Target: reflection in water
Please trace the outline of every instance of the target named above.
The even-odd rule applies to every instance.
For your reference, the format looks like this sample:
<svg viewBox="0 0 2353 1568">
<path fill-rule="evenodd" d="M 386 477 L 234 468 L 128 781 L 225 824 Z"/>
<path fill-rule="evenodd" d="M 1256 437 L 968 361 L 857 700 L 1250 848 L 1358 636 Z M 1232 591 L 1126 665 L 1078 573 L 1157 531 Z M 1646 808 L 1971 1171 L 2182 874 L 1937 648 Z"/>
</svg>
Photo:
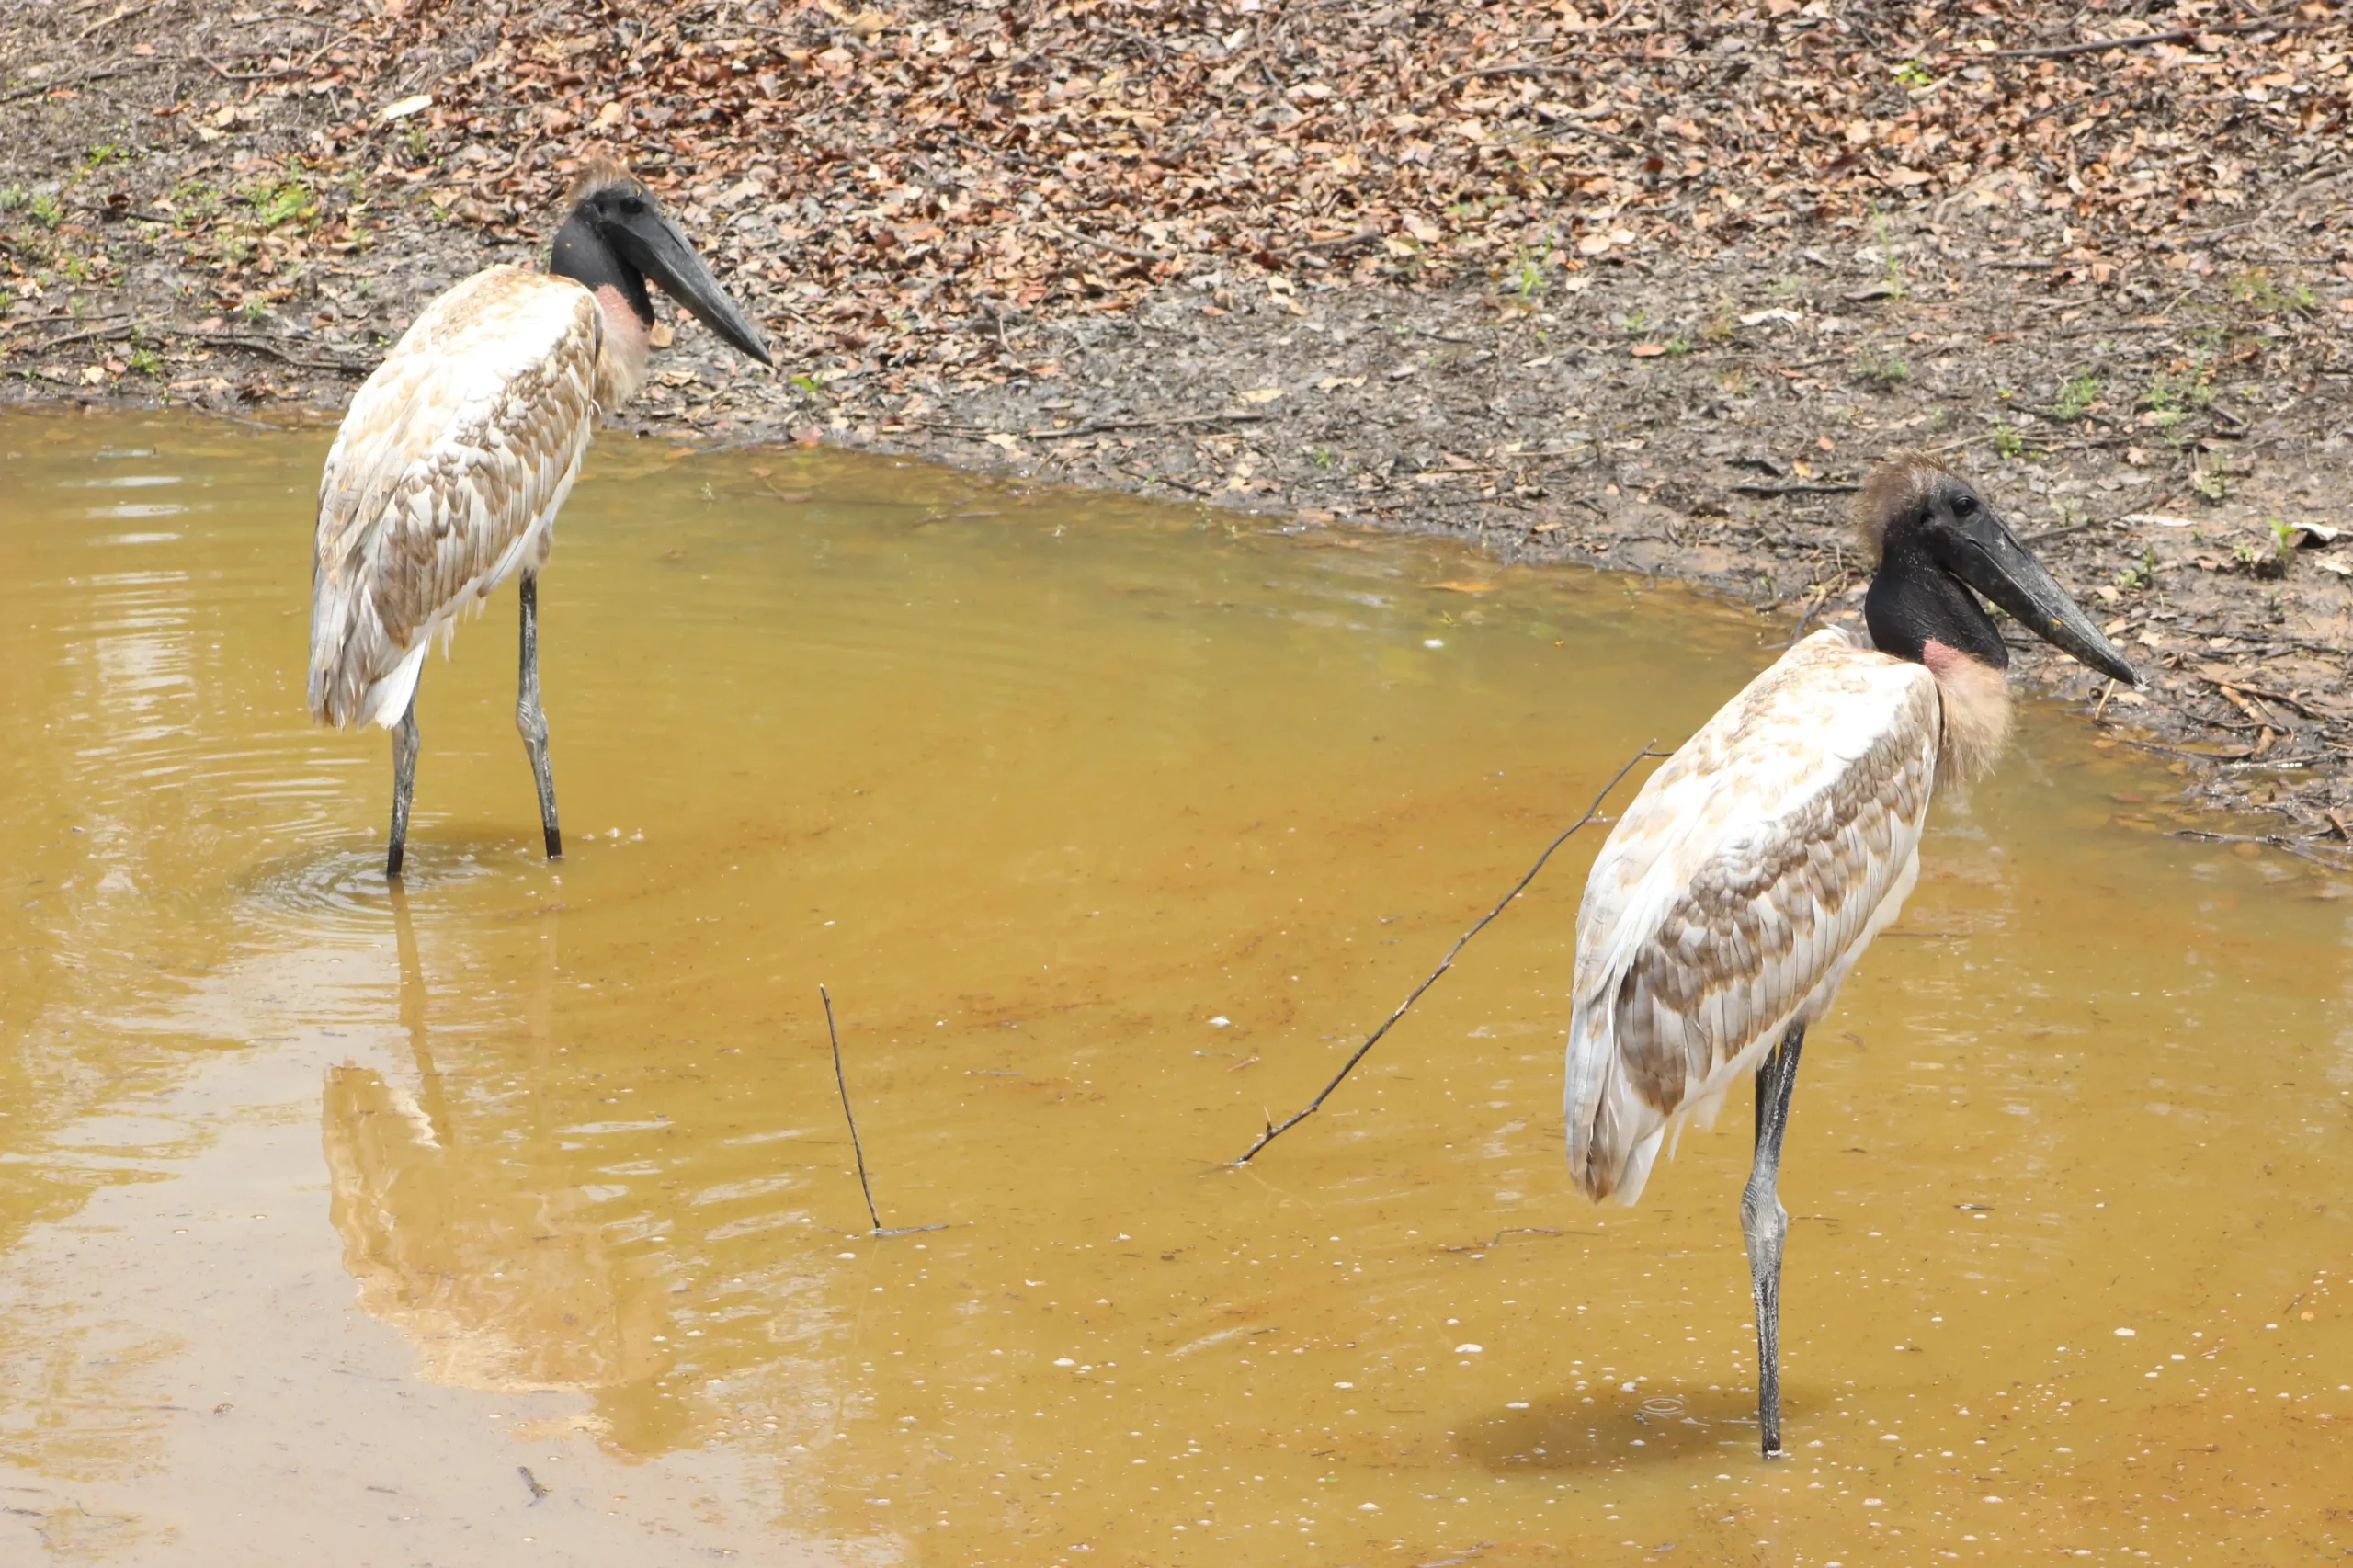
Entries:
<svg viewBox="0 0 2353 1568">
<path fill-rule="evenodd" d="M 389 892 L 398 943 L 401 1018 L 416 1070 L 414 1095 L 369 1066 L 340 1065 L 328 1072 L 323 1116 L 334 1221 L 363 1306 L 407 1334 L 419 1347 L 424 1376 L 457 1386 L 490 1390 L 596 1390 L 646 1380 L 660 1359 L 655 1341 L 664 1324 L 662 1287 L 642 1258 L 616 1259 L 584 1196 L 544 1165 L 545 1133 L 522 1145 L 478 1142 L 454 1133 L 445 1078 L 434 1064 L 427 1019 L 427 992 L 405 893 L 395 883 Z M 551 1071 L 546 999 L 555 971 L 554 915 L 549 915 L 532 1020 L 531 1077 Z M 527 1107 L 520 1119 L 532 1126 L 542 1120 Z M 532 1171 L 556 1177 L 543 1184 L 529 1178 Z"/>
<path fill-rule="evenodd" d="M 2353 1139 L 2337 1100 L 2348 934 L 2336 889 L 2268 856 L 2248 860 L 2149 834 L 2170 781 L 2069 718 L 2029 715 L 2011 766 L 1932 828 L 1928 878 L 1813 1043 L 1787 1159 L 1790 1462 L 1757 1464 L 1736 1205 L 1745 1139 L 1693 1136 L 1656 1202 L 1622 1213 L 1577 1199 L 1560 1159 L 1560 1033 L 1586 843 L 1572 844 L 1324 1108 L 1244 1172 L 1226 1168 L 1267 1115 L 1295 1108 L 1643 738 L 1675 740 L 1779 645 L 1748 617 L 1586 574 L 1474 572 L 1444 547 L 1325 530 L 1281 539 L 1100 496 L 1027 495 L 923 468 L 816 451 L 689 458 L 646 441 L 598 449 L 542 604 L 576 840 L 554 868 L 502 810 L 518 784 L 504 659 L 469 642 L 426 686 L 436 749 L 404 894 L 381 879 L 381 776 L 304 721 L 300 687 L 308 506 L 325 437 L 10 417 L 0 431 L 0 566 L 24 608 L 0 625 L 0 1562 L 69 1538 L 92 1561 L 336 1560 L 1176 1564 L 1592 1561 L 2014 1561 L 2022 1547 L 2259 1562 L 2341 1550 L 2353 1328 L 2344 1311 Z M 885 1216 L 948 1230 L 870 1238 L 833 1082 L 816 983 L 829 986 Z M 155 540 L 85 516 L 110 442 L 188 510 Z M 259 1525 L 227 1500 L 290 1472 Z"/>
</svg>

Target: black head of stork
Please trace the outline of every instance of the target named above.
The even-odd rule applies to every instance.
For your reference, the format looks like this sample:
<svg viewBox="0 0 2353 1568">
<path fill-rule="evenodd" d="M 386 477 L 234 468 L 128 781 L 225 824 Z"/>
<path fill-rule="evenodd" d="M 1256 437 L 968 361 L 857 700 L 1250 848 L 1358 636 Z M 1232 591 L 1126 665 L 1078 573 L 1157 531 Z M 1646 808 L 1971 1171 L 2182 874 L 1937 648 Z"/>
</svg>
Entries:
<svg viewBox="0 0 2353 1568">
<path fill-rule="evenodd" d="M 593 291 L 613 287 L 639 319 L 651 328 L 655 319 L 646 288 L 649 280 L 733 347 L 766 366 L 774 363 L 760 331 L 722 288 L 683 234 L 662 211 L 653 194 L 615 160 L 593 159 L 574 188 L 570 212 L 552 242 L 550 271 L 578 281 Z"/>
<path fill-rule="evenodd" d="M 2006 668 L 2009 654 L 1998 630 L 1976 596 L 1981 594 L 2043 640 L 2102 673 L 2130 685 L 2140 684 L 2132 667 L 2012 532 L 1993 505 L 1964 479 L 1925 456 L 1893 460 L 1873 473 L 1861 493 L 1859 513 L 1866 538 L 1880 560 L 1865 600 L 1866 619 L 1874 645 L 1881 652 L 1935 666 L 1955 654 L 1997 671 Z"/>
</svg>

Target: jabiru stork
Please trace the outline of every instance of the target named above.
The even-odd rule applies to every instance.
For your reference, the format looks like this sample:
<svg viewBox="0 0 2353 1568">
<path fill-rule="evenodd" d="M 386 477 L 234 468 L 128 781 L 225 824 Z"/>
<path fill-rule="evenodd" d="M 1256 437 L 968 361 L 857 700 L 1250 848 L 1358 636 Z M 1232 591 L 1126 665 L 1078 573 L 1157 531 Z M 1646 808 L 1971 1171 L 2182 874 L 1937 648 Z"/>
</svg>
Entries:
<svg viewBox="0 0 2353 1568">
<path fill-rule="evenodd" d="M 616 160 L 597 156 L 574 184 L 544 273 L 502 264 L 477 273 L 431 301 L 356 394 L 324 464 L 317 522 L 308 676 L 308 705 L 322 723 L 376 723 L 394 732 L 394 795 L 386 874 L 401 876 L 419 741 L 414 705 L 422 663 L 438 633 L 447 642 L 460 609 L 481 605 L 507 577 L 520 574 L 520 667 L 517 718 L 534 775 L 548 858 L 561 858 L 562 846 L 538 674 L 537 576 L 550 556 L 554 521 L 577 475 L 599 415 L 609 416 L 642 387 L 655 325 L 650 281 L 736 349 L 766 366 L 773 363 L 764 339 L 644 187 Z"/>
<path fill-rule="evenodd" d="M 1753 1072 L 1756 1088 L 1754 1165 L 1741 1207 L 1757 1324 L 1760 1444 L 1768 1460 L 1781 1452 L 1779 1361 L 1779 1278 L 1787 1217 L 1776 1192 L 1779 1164 L 1802 1040 L 1874 937 L 1896 917 L 1917 876 L 1919 841 L 1933 794 L 1980 777 L 1996 759 L 2008 728 L 2007 649 L 1979 593 L 2046 641 L 2115 680 L 2138 684 L 2132 669 L 1968 482 L 1927 457 L 1907 456 L 1881 466 L 1861 490 L 1857 518 L 1878 563 L 1864 603 L 1869 644 L 1834 628 L 1807 636 L 1748 685 L 1654 774 L 1613 829 L 1590 873 L 1578 916 L 1564 1101 L 1572 1176 L 1589 1199 L 1631 1203 L 1639 1197 L 1661 1145 L 1688 1119 L 1709 1127 L 1737 1076 Z"/>
</svg>

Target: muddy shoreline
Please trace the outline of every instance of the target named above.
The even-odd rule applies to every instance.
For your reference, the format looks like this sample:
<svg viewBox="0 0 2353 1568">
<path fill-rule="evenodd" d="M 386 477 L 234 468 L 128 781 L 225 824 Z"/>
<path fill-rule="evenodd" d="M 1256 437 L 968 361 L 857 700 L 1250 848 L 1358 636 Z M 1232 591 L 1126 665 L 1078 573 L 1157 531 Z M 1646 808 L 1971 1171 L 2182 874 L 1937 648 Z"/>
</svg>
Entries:
<svg viewBox="0 0 2353 1568">
<path fill-rule="evenodd" d="M 2150 679 L 2130 693 L 2021 642 L 2022 680 L 2083 710 L 2118 743 L 2158 751 L 2181 780 L 2180 824 L 2218 810 L 2248 819 L 2223 828 L 2335 867 L 2353 863 L 2353 265 L 2343 152 L 2253 129 L 2245 196 L 2169 228 L 2143 254 L 2048 195 L 1881 181 L 1907 200 L 1818 199 L 1777 222 L 1688 225 L 1630 216 L 1559 251 L 1506 251 L 1408 216 L 1281 257 L 1096 238 L 1035 220 L 1118 287 L 1006 290 L 886 350 L 763 257 L 791 240 L 791 205 L 688 174 L 671 203 L 779 340 L 774 376 L 731 358 L 690 322 L 621 428 L 688 443 L 830 441 L 1052 483 L 1109 487 L 1264 517 L 1271 527 L 1397 529 L 1467 538 L 1501 563 L 1574 564 L 1677 580 L 1752 608 L 1777 629 L 1857 615 L 1864 581 L 1845 508 L 1859 476 L 1892 449 L 1928 449 L 1981 482 Z M 21 6 L 0 27 L 0 53 L 28 133 L 0 154 L 0 238 L 10 297 L 0 324 L 0 395 L 14 403 L 193 406 L 248 418 L 328 418 L 423 301 L 483 264 L 537 260 L 546 205 L 481 202 L 483 144 L 454 122 L 384 119 L 351 142 L 346 75 L 301 93 L 205 62 L 142 70 L 177 16 L 201 32 L 207 13 L 166 3 L 113 41 L 131 63 L 100 97 Z M 2325 91 L 2304 118 L 2342 114 L 2344 53 L 2311 29 L 2279 40 Z M 881 47 L 886 32 L 850 27 L 841 46 Z M 329 49 L 272 61 L 334 66 Z"/>
</svg>

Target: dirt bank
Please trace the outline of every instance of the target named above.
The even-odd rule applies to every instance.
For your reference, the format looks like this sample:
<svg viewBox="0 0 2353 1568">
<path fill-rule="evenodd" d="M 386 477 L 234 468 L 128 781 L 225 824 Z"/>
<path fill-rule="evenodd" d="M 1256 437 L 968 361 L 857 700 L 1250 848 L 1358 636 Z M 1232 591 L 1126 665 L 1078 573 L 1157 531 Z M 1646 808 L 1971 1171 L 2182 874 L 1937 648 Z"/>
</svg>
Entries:
<svg viewBox="0 0 2353 1568">
<path fill-rule="evenodd" d="M 724 358 L 691 324 L 631 425 L 697 439 L 830 439 L 1268 513 L 1305 525 L 1460 532 L 1507 561 L 1571 562 L 1689 579 L 1787 622 L 1853 612 L 1861 586 L 1843 506 L 1856 476 L 1891 447 L 1930 447 L 1983 481 L 2154 678 L 2145 692 L 2109 692 L 2072 665 L 2028 653 L 2023 667 L 2130 743 L 2166 753 L 2190 805 L 2253 812 L 2249 832 L 2331 864 L 2347 860 L 2353 710 L 2353 426 L 2348 26 L 2340 8 L 2111 6 L 2038 27 L 1939 6 L 1273 5 L 902 6 L 324 3 L 229 12 L 184 0 L 1 6 L 0 366 L 11 398 L 191 402 L 230 412 L 333 410 L 423 301 L 480 264 L 535 257 L 557 192 L 592 139 L 623 148 L 778 338 L 778 376 Z"/>
</svg>

